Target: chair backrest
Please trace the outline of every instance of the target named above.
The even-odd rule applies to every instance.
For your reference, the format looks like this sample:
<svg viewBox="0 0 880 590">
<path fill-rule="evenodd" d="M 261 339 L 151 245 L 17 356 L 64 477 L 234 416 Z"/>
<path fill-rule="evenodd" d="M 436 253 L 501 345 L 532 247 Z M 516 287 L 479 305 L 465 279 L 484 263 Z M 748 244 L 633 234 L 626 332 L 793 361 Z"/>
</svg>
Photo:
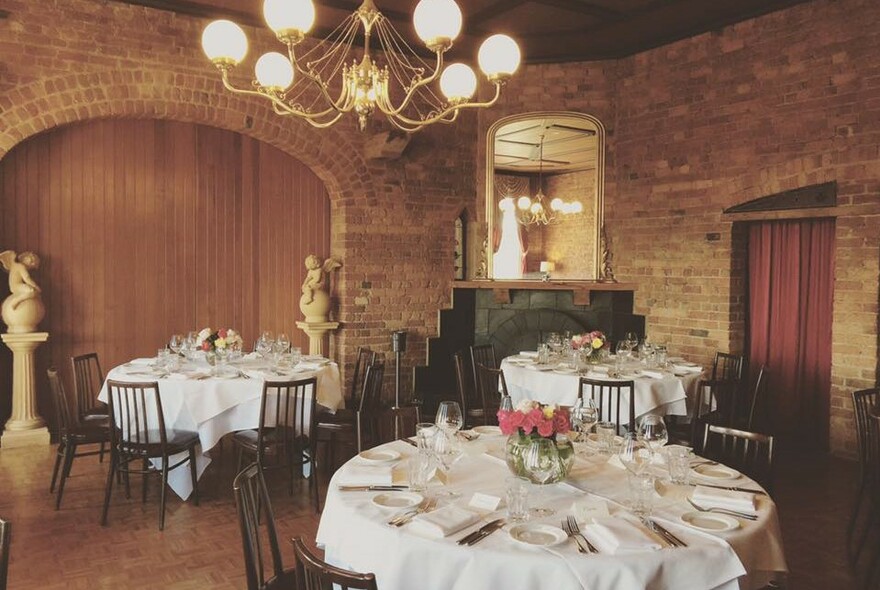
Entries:
<svg viewBox="0 0 880 590">
<path fill-rule="evenodd" d="M 148 446 L 153 450 L 157 448 L 164 455 L 167 444 L 166 429 L 158 382 L 127 382 L 108 380 L 107 383 L 111 447 L 125 456 L 147 456 Z"/>
<path fill-rule="evenodd" d="M 716 352 L 713 364 L 711 379 L 714 381 L 733 381 L 740 382 L 742 378 L 742 374 L 744 359 L 742 355 L 735 355 L 728 353 L 720 352 Z"/>
<path fill-rule="evenodd" d="M 350 394 L 352 402 L 357 407 L 360 403 L 360 399 L 362 394 L 367 368 L 376 361 L 377 353 L 368 348 L 364 347 L 359 347 L 357 351 L 357 355 L 352 378 Z"/>
<path fill-rule="evenodd" d="M 477 368 L 477 389 L 483 411 L 484 421 L 486 425 L 493 424 L 497 424 L 496 415 L 501 402 L 502 395 L 509 395 L 505 377 L 502 370 L 493 368 L 478 363 Z"/>
<path fill-rule="evenodd" d="M 292 540 L 296 559 L 296 590 L 327 590 L 333 588 L 338 588 L 342 590 L 377 590 L 375 576 L 371 573 L 364 574 L 352 572 L 330 565 L 313 554 L 305 545 L 301 537 L 296 537 Z"/>
<path fill-rule="evenodd" d="M 492 344 L 484 344 L 482 345 L 473 345 L 469 347 L 470 358 L 473 369 L 474 383 L 476 383 L 477 376 L 476 369 L 477 365 L 483 365 L 490 368 L 498 368 L 494 345 Z"/>
<path fill-rule="evenodd" d="M 268 540 L 268 555 L 265 559 L 271 558 L 271 579 L 283 577 L 284 571 L 282 559 L 275 528 L 274 515 L 262 471 L 256 463 L 252 463 L 243 469 L 234 479 L 233 488 L 241 533 L 248 590 L 261 590 L 266 587 L 267 581 L 264 559 L 264 550 L 260 528 L 260 515 L 261 509 L 265 516 L 265 536 Z"/>
<path fill-rule="evenodd" d="M 416 426 L 420 421 L 420 410 L 418 406 L 411 405 L 397 408 L 388 408 L 382 411 L 378 420 L 378 439 L 375 443 L 380 444 L 390 442 L 399 437 L 411 437 L 416 435 Z"/>
<path fill-rule="evenodd" d="M 618 435 L 622 433 L 624 411 L 627 411 L 623 402 L 623 393 L 628 392 L 628 414 L 625 423 L 629 431 L 633 431 L 635 427 L 635 394 L 633 381 L 612 381 L 594 380 L 581 377 L 579 383 L 578 395 L 585 400 L 592 399 L 598 410 L 598 417 L 599 421 L 613 422 L 616 426 Z"/>
<path fill-rule="evenodd" d="M 756 378 L 752 392 L 746 423 L 746 430 L 752 431 L 755 426 L 755 419 L 757 415 L 757 409 L 759 404 L 766 409 L 767 407 L 767 401 L 765 398 L 766 383 L 769 376 L 769 371 L 765 365 L 761 365 Z M 764 423 L 763 427 L 767 427 Z"/>
<path fill-rule="evenodd" d="M 880 400 L 880 388 L 872 388 L 852 392 L 852 398 L 855 415 L 857 439 L 860 467 L 863 476 L 867 473 L 874 451 L 877 434 L 877 430 L 871 418 L 871 410 Z"/>
<path fill-rule="evenodd" d="M 470 364 L 470 355 L 463 351 L 454 353 L 453 358 L 455 370 L 456 381 L 461 407 L 467 424 L 471 425 L 484 423 L 483 418 L 483 414 L 482 401 L 477 394 L 476 390 L 476 386 L 473 379 L 474 373 L 472 366 Z"/>
<path fill-rule="evenodd" d="M 358 409 L 361 413 L 370 412 L 375 412 L 379 410 L 381 406 L 381 397 L 384 378 L 385 364 L 382 360 L 371 363 L 366 369 L 360 403 Z"/>
<path fill-rule="evenodd" d="M 47 370 L 47 375 L 54 402 L 56 412 L 57 424 L 60 434 L 62 438 L 68 435 L 77 422 L 70 413 L 69 405 L 60 375 L 56 369 L 53 367 Z"/>
<path fill-rule="evenodd" d="M 733 427 L 734 423 L 732 417 L 733 406 L 737 399 L 735 381 L 725 381 L 701 380 L 697 387 L 690 423 L 691 432 L 690 443 L 695 452 L 701 452 L 703 443 L 705 426 L 709 424 L 720 426 Z"/>
<path fill-rule="evenodd" d="M 7 585 L 8 569 L 11 540 L 11 523 L 7 521 L 0 519 L 0 590 L 6 590 Z"/>
<path fill-rule="evenodd" d="M 98 407 L 97 397 L 104 381 L 104 376 L 96 352 L 74 356 L 71 359 L 75 388 L 74 390 L 77 402 L 77 413 L 80 419 Z"/>
<path fill-rule="evenodd" d="M 772 485 L 773 465 L 773 450 L 774 440 L 772 436 L 709 424 L 705 424 L 702 455 L 708 458 L 719 461 L 736 469 L 747 475 L 769 489 Z"/>
<path fill-rule="evenodd" d="M 311 377 L 306 379 L 282 381 L 265 381 L 263 385 L 257 441 L 258 462 L 262 464 L 265 458 L 266 447 L 270 441 L 268 438 L 271 432 L 271 444 L 278 452 L 278 459 L 300 461 L 302 457 L 302 448 L 296 444 L 305 441 L 308 433 L 313 433 L 317 417 L 316 405 L 317 401 L 317 377 Z"/>
</svg>

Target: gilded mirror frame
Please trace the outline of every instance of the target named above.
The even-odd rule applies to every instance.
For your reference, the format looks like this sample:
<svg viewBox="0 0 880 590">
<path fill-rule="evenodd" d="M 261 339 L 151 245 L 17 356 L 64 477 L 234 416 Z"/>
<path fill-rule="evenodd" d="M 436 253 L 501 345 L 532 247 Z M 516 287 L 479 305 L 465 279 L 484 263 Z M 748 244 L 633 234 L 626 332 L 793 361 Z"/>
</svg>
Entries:
<svg viewBox="0 0 880 590">
<path fill-rule="evenodd" d="M 491 125 L 487 132 L 486 153 L 486 218 L 488 227 L 485 252 L 487 278 L 499 281 L 512 280 L 510 279 L 493 279 L 493 238 L 496 228 L 497 208 L 495 202 L 495 135 L 499 129 L 509 124 L 530 119 L 565 118 L 580 119 L 588 122 L 596 128 L 597 140 L 595 212 L 595 225 L 591 232 L 594 245 L 595 260 L 593 266 L 595 275 L 582 277 L 583 280 L 598 280 L 601 276 L 602 253 L 601 238 L 604 221 L 604 197 L 605 151 L 606 132 L 604 126 L 600 120 L 589 114 L 571 111 L 536 111 L 508 116 L 498 120 Z"/>
</svg>

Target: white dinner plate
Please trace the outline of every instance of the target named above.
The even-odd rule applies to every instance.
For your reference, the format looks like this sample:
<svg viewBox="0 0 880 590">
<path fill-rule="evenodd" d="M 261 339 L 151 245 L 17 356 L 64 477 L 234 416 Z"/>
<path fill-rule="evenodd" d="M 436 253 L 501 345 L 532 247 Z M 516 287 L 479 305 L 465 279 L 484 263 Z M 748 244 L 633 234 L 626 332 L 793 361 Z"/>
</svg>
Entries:
<svg viewBox="0 0 880 590">
<path fill-rule="evenodd" d="M 382 448 L 380 449 L 371 449 L 363 451 L 358 455 L 362 461 L 370 463 L 386 463 L 398 460 L 401 456 L 401 454 L 395 450 Z"/>
<path fill-rule="evenodd" d="M 372 498 L 372 503 L 377 507 L 388 510 L 401 510 L 415 507 L 419 505 L 424 501 L 424 497 L 418 493 L 408 492 L 385 492 L 377 495 Z"/>
<path fill-rule="evenodd" d="M 714 533 L 725 532 L 737 529 L 740 525 L 739 521 L 732 517 L 722 514 L 696 511 L 687 512 L 681 516 L 681 520 L 687 525 L 700 530 Z"/>
<path fill-rule="evenodd" d="M 479 426 L 472 427 L 473 432 L 481 435 L 494 436 L 502 435 L 501 429 L 497 426 L 487 425 L 483 425 Z"/>
<path fill-rule="evenodd" d="M 532 547 L 548 547 L 557 545 L 566 541 L 567 537 L 564 531 L 557 527 L 551 525 L 538 523 L 525 523 L 515 525 L 508 530 L 509 537 L 518 543 Z"/>
<path fill-rule="evenodd" d="M 533 364 L 529 365 L 523 365 L 529 369 L 539 371 L 550 371 L 554 369 L 553 365 L 546 365 Z"/>
<path fill-rule="evenodd" d="M 569 367 L 556 367 L 555 369 L 554 367 L 554 372 L 564 374 L 572 374 L 577 373 L 577 369 Z"/>
<path fill-rule="evenodd" d="M 587 444 L 595 445 L 599 445 L 599 435 L 596 433 L 590 433 L 587 437 Z M 615 436 L 614 441 L 616 445 L 621 445 L 623 442 L 623 437 L 619 436 Z"/>
<path fill-rule="evenodd" d="M 701 464 L 703 465 L 697 465 L 691 468 L 691 474 L 703 478 L 717 480 L 730 480 L 740 478 L 740 473 L 734 469 L 723 465 Z"/>
</svg>

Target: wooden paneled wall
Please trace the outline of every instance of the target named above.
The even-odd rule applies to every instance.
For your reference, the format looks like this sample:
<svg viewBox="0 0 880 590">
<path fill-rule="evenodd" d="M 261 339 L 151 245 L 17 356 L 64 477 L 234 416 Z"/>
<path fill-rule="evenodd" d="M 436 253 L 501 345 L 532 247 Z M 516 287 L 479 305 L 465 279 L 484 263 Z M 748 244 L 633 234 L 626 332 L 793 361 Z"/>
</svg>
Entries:
<svg viewBox="0 0 880 590">
<path fill-rule="evenodd" d="M 329 255 L 329 200 L 323 183 L 306 166 L 276 148 L 232 132 L 194 124 L 151 120 L 100 120 L 57 129 L 21 143 L 0 162 L 0 249 L 33 250 L 42 257 L 42 267 L 33 274 L 42 288 L 48 315 L 41 326 L 51 337 L 38 356 L 40 411 L 46 419 L 55 419 L 45 386 L 45 369 L 50 363 L 62 368 L 70 388 L 70 355 L 97 350 L 105 370 L 132 357 L 154 355 L 171 334 L 207 326 L 239 328 L 249 348 L 260 330 L 286 331 L 297 345 L 307 349 L 307 339 L 293 324 L 302 317 L 298 307 L 306 254 Z M 0 346 L 0 425 L 9 414 L 11 353 Z M 0 299 L 8 294 L 3 276 Z"/>
</svg>

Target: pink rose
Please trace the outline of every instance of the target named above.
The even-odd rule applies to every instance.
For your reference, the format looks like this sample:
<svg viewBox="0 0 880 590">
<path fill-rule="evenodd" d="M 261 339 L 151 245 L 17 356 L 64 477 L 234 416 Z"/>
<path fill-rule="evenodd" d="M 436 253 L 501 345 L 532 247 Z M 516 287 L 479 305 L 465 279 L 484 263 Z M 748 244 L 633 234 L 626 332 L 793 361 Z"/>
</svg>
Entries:
<svg viewBox="0 0 880 590">
<path fill-rule="evenodd" d="M 509 414 L 508 423 L 511 429 L 516 429 L 522 427 L 525 420 L 525 415 L 519 411 L 515 411 Z"/>
<path fill-rule="evenodd" d="M 507 411 L 499 410 L 497 414 L 498 422 L 503 435 L 509 435 L 513 433 L 516 429 L 510 426 L 510 422 L 511 412 Z"/>
<path fill-rule="evenodd" d="M 542 420 L 537 426 L 538 434 L 543 437 L 548 437 L 553 434 L 553 421 L 549 420 Z"/>
<path fill-rule="evenodd" d="M 227 330 L 225 329 L 222 329 L 218 330 L 218 336 L 221 338 L 225 339 L 227 335 Z"/>
<path fill-rule="evenodd" d="M 553 425 L 557 433 L 565 434 L 569 432 L 571 428 L 568 412 L 564 411 L 557 411 L 554 415 L 553 421 Z"/>
</svg>

